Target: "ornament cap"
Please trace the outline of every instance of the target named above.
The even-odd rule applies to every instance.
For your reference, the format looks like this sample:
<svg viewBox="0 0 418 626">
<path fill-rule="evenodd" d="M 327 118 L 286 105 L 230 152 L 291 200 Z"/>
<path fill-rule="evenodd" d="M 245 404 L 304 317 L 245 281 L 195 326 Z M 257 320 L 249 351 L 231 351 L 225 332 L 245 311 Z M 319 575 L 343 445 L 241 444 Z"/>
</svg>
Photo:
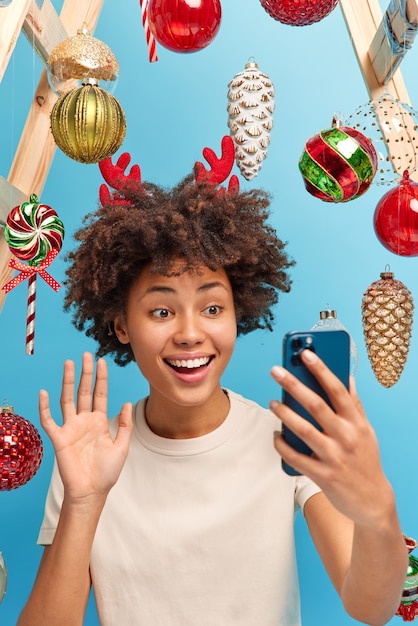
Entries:
<svg viewBox="0 0 418 626">
<path fill-rule="evenodd" d="M 380 273 L 380 276 L 382 279 L 389 280 L 394 278 L 394 273 L 389 271 L 385 271 Z"/>
<path fill-rule="evenodd" d="M 338 114 L 334 114 L 332 120 L 331 126 L 334 128 L 341 128 L 341 127 L 343 124 L 343 120 L 342 120 L 340 115 Z"/>
<path fill-rule="evenodd" d="M 14 408 L 13 406 L 9 406 L 5 400 L 3 406 L 0 406 L 0 414 L 11 414 L 14 412 Z"/>
<path fill-rule="evenodd" d="M 246 64 L 245 67 L 245 69 L 258 69 L 258 65 L 253 57 L 250 57 L 250 58 Z"/>
<path fill-rule="evenodd" d="M 320 311 L 320 318 L 321 320 L 326 319 L 335 319 L 337 318 L 337 314 L 336 310 L 332 310 L 328 309 L 326 310 Z"/>
<path fill-rule="evenodd" d="M 99 85 L 99 81 L 97 78 L 91 77 L 86 77 L 82 82 L 82 86 L 89 86 L 87 85 L 97 86 Z"/>
</svg>

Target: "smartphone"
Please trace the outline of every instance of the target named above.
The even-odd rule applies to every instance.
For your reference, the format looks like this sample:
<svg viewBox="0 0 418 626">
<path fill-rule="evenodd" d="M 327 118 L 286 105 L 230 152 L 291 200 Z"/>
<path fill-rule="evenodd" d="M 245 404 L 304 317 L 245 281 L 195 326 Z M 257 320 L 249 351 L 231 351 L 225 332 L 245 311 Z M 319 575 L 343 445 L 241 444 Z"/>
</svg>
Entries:
<svg viewBox="0 0 418 626">
<path fill-rule="evenodd" d="M 350 336 L 345 330 L 310 330 L 308 331 L 292 331 L 286 334 L 283 340 L 283 366 L 303 383 L 324 399 L 331 407 L 332 405 L 327 395 L 316 379 L 304 365 L 300 357 L 302 351 L 306 349 L 314 351 L 334 374 L 343 382 L 347 389 L 349 385 L 350 359 Z M 296 401 L 287 391 L 283 390 L 282 402 L 288 406 L 301 416 L 309 421 L 316 427 L 321 430 L 320 426 L 301 404 Z M 289 429 L 283 425 L 282 432 L 285 441 L 295 449 L 303 454 L 310 455 L 313 451 Z M 282 459 L 282 467 L 287 474 L 294 476 L 300 474 Z"/>
</svg>

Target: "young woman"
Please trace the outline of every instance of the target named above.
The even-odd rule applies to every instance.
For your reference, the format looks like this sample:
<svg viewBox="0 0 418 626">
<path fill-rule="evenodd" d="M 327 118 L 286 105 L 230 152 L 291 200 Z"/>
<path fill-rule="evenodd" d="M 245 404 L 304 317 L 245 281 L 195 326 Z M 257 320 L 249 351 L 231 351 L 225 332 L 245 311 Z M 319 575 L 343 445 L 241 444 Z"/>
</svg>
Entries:
<svg viewBox="0 0 418 626">
<path fill-rule="evenodd" d="M 40 392 L 41 423 L 55 446 L 56 462 L 38 543 L 46 545 L 35 585 L 19 620 L 19 626 L 81 626 L 92 584 L 102 626 L 259 626 L 299 626 L 300 615 L 293 528 L 295 510 L 302 508 L 317 549 L 348 612 L 356 619 L 375 626 L 388 622 L 398 608 L 407 566 L 407 552 L 397 517 L 394 494 L 381 466 L 377 441 L 353 387 L 349 393 L 316 356 L 306 350 L 302 358 L 331 398 L 334 410 L 278 365 L 271 372 L 276 381 L 308 409 L 324 430 L 320 432 L 275 399 L 268 410 L 221 386 L 221 377 L 233 352 L 237 335 L 271 325 L 278 292 L 290 290 L 288 270 L 292 264 L 268 219 L 269 197 L 263 192 L 219 191 L 214 184 L 188 178 L 170 192 L 149 184 L 129 184 L 88 219 L 77 235 L 80 245 L 69 257 L 66 306 L 74 311 L 75 325 L 97 340 L 99 356 L 111 355 L 120 366 L 134 359 L 149 383 L 149 395 L 132 407 L 125 403 L 116 419 L 107 420 L 107 365 L 99 358 L 95 375 L 93 356 L 85 353 L 77 392 L 73 362 L 65 362 L 61 401 L 63 424 L 60 428 L 51 416 L 47 392 Z M 314 450 L 311 458 L 294 452 L 280 437 L 280 422 L 284 422 Z M 303 474 L 295 479 L 282 472 L 281 457 Z"/>
</svg>

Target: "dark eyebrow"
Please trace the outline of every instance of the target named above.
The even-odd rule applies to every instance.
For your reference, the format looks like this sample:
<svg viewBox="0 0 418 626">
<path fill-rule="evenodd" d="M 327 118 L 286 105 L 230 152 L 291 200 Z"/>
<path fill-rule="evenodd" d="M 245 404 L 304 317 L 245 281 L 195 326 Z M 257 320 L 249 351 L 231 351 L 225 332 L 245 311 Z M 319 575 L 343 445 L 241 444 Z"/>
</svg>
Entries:
<svg viewBox="0 0 418 626">
<path fill-rule="evenodd" d="M 224 283 L 219 281 L 215 281 L 207 283 L 206 283 L 200 286 L 198 289 L 199 292 L 205 292 L 210 290 L 214 288 L 220 287 L 226 290 L 228 290 L 227 289 Z"/>
<path fill-rule="evenodd" d="M 145 291 L 144 295 L 151 293 L 160 293 L 175 294 L 176 290 L 171 287 L 163 285 L 153 285 Z M 215 288 L 220 287 L 227 290 L 223 282 L 217 281 L 212 282 L 205 283 L 198 288 L 197 292 L 205 292 Z"/>
</svg>

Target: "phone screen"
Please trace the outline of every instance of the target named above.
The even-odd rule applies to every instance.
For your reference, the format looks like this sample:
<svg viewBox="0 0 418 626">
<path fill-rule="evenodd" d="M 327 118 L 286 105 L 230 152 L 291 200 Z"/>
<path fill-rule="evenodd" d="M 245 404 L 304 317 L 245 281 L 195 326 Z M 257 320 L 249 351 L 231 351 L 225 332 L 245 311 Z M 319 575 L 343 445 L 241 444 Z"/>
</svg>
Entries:
<svg viewBox="0 0 418 626">
<path fill-rule="evenodd" d="M 301 352 L 305 349 L 309 349 L 315 352 L 333 373 L 343 382 L 347 389 L 349 384 L 350 358 L 350 336 L 345 330 L 311 330 L 309 331 L 293 331 L 286 334 L 283 340 L 283 366 L 296 377 L 320 396 L 332 407 L 329 398 L 316 379 L 303 364 L 300 357 Z M 301 416 L 309 421 L 320 430 L 319 425 L 303 406 L 296 401 L 289 393 L 283 390 L 283 402 Z M 308 455 L 312 453 L 311 449 L 289 429 L 283 425 L 282 433 L 287 443 L 300 452 Z M 298 475 L 299 473 L 283 461 L 282 465 L 285 472 L 291 475 Z"/>
</svg>

